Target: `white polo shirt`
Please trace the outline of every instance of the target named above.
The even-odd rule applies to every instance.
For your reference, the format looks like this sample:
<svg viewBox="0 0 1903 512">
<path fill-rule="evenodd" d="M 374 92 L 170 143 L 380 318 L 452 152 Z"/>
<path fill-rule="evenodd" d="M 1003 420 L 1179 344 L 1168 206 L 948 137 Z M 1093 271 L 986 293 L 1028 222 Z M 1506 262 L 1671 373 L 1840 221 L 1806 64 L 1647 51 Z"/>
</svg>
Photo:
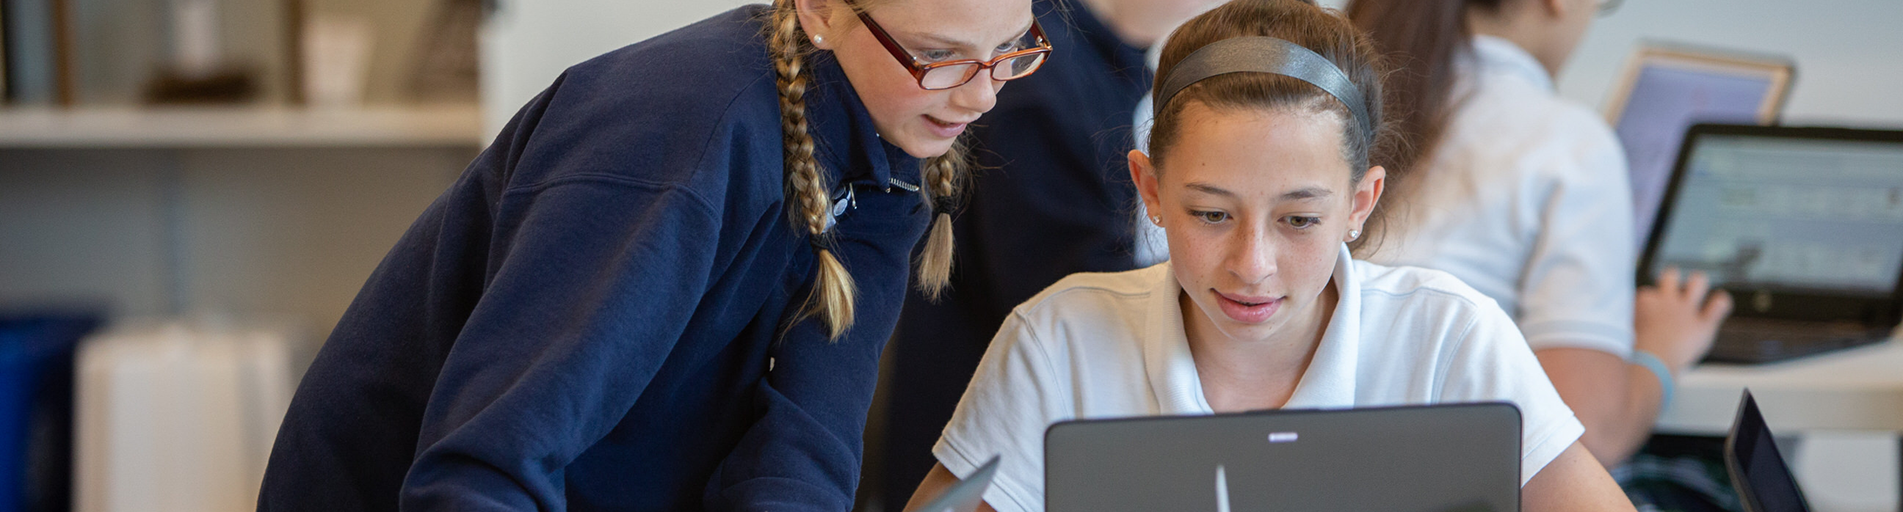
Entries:
<svg viewBox="0 0 1903 512">
<path fill-rule="evenodd" d="M 938 460 L 962 479 L 994 454 L 1004 454 L 1000 468 L 985 496 L 986 502 L 1001 512 L 1043 510 L 1043 434 L 1050 424 L 1068 419 L 1211 414 L 1187 343 L 1178 298 L 1181 291 L 1168 262 L 1147 268 L 1120 273 L 1078 274 L 1067 277 L 1015 309 L 996 336 L 934 451 Z M 1351 259 L 1344 244 L 1333 277 L 1340 298 L 1312 360 L 1285 408 L 1331 408 L 1503 400 L 1515 403 L 1523 414 L 1522 485 L 1585 432 L 1551 385 L 1512 321 L 1489 299 L 1443 272 L 1414 268 L 1391 268 Z"/>
<path fill-rule="evenodd" d="M 1472 51 L 1460 62 L 1461 76 L 1455 95 L 1461 99 L 1425 168 L 1413 173 L 1418 188 L 1400 202 L 1378 246 L 1366 259 L 1383 264 L 1417 266 L 1447 271 L 1499 303 L 1513 317 L 1534 350 L 1563 347 L 1593 349 L 1628 358 L 1634 343 L 1633 321 L 1635 253 L 1632 198 L 1624 152 L 1613 132 L 1596 113 L 1558 96 L 1543 66 L 1530 54 L 1506 39 L 1483 35 L 1473 38 Z"/>
</svg>

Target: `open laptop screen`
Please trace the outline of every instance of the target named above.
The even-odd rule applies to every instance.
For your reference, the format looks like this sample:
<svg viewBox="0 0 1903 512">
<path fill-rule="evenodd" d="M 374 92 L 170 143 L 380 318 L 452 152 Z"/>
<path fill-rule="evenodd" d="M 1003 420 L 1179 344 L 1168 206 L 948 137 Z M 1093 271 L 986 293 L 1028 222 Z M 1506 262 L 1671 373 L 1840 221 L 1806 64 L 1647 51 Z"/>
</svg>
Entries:
<svg viewBox="0 0 1903 512">
<path fill-rule="evenodd" d="M 1891 297 L 1903 267 L 1903 141 L 1842 140 L 1697 132 L 1685 155 L 1683 175 L 1673 189 L 1667 218 L 1661 221 L 1656 250 L 1644 275 L 1654 275 L 1666 265 L 1708 272 L 1717 286 L 1791 291 L 1815 291 L 1875 298 Z"/>
<path fill-rule="evenodd" d="M 1773 434 L 1768 428 L 1750 392 L 1746 390 L 1731 431 L 1726 442 L 1726 464 L 1734 485 L 1738 489 L 1746 512 L 1808 512 L 1810 508 L 1795 479 L 1777 448 Z"/>
</svg>

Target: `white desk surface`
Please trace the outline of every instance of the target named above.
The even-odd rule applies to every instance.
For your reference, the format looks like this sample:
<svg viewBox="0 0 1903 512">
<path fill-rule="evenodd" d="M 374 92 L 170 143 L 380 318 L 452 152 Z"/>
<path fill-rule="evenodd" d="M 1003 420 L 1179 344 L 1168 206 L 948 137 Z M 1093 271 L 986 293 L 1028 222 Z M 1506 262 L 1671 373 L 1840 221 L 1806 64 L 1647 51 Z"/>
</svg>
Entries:
<svg viewBox="0 0 1903 512">
<path fill-rule="evenodd" d="M 1670 433 L 1723 435 L 1732 423 L 1742 390 L 1749 386 L 1771 430 L 1787 432 L 1829 430 L 1903 431 L 1903 338 L 1894 334 L 1887 342 L 1762 366 L 1701 365 L 1679 377 L 1674 402 L 1658 419 L 1657 430 Z"/>
</svg>

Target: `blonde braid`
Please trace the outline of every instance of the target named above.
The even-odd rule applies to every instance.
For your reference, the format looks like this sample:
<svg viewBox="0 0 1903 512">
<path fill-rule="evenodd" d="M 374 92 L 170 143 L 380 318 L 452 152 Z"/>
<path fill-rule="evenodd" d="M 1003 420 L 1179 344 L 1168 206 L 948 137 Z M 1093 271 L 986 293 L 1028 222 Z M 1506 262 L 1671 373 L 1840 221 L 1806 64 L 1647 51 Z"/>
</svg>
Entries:
<svg viewBox="0 0 1903 512">
<path fill-rule="evenodd" d="M 799 24 L 794 0 L 776 0 L 770 24 L 769 50 L 774 55 L 782 123 L 785 167 L 784 178 L 787 199 L 795 223 L 805 223 L 816 255 L 817 273 L 812 293 L 798 317 L 820 316 L 826 323 L 832 339 L 838 339 L 854 322 L 856 289 L 852 278 L 827 245 L 827 225 L 830 218 L 830 201 L 819 163 L 815 157 L 815 143 L 808 130 L 804 101 L 808 81 L 804 59 L 808 49 L 805 34 Z"/>
<path fill-rule="evenodd" d="M 946 154 L 928 159 L 922 165 L 921 174 L 927 183 L 926 196 L 936 213 L 926 244 L 916 263 L 918 286 L 928 300 L 936 302 L 948 286 L 953 263 L 953 236 L 951 222 L 951 213 L 960 197 L 966 162 L 963 140 L 958 140 Z"/>
</svg>

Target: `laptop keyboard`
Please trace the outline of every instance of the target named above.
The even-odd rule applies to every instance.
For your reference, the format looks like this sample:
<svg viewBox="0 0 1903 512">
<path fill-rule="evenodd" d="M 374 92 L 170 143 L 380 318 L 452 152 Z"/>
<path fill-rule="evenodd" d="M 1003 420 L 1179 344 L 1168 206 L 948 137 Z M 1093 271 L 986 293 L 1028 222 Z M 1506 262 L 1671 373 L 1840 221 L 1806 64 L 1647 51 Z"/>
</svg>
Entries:
<svg viewBox="0 0 1903 512">
<path fill-rule="evenodd" d="M 1722 325 L 1712 349 L 1704 361 L 1709 362 L 1752 364 L 1779 361 L 1877 342 L 1887 338 L 1888 330 L 1874 330 L 1860 323 L 1843 322 L 1825 323 L 1770 319 L 1733 317 Z"/>
</svg>

